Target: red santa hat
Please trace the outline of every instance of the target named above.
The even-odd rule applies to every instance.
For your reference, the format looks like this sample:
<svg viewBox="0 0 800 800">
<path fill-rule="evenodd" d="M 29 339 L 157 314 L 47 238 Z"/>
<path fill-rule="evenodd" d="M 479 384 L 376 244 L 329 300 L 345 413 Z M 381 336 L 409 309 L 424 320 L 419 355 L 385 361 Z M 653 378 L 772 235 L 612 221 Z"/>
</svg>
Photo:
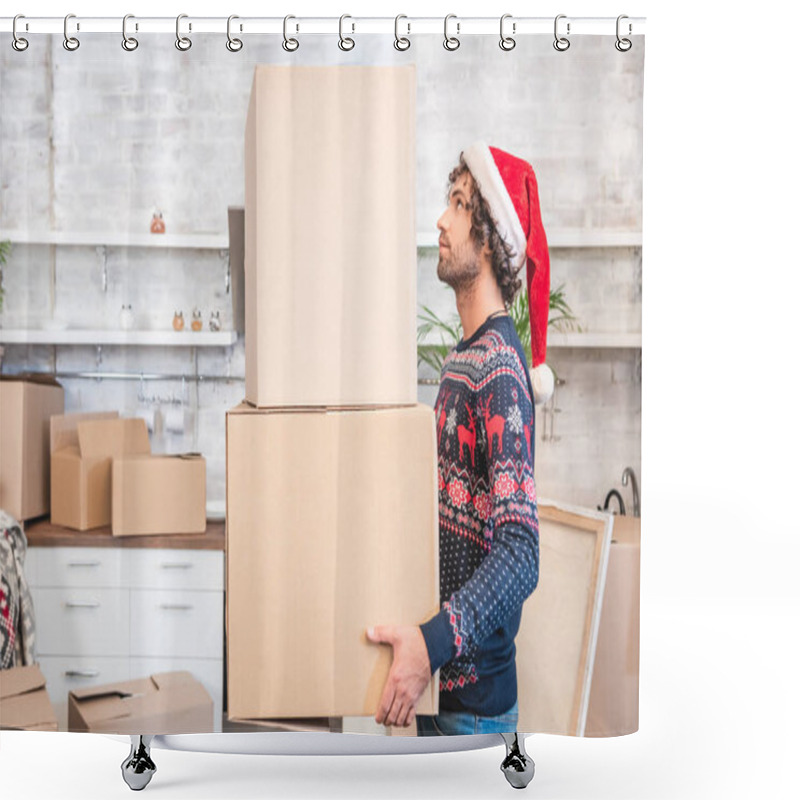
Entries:
<svg viewBox="0 0 800 800">
<path fill-rule="evenodd" d="M 531 333 L 532 367 L 531 375 L 535 404 L 541 404 L 550 399 L 554 390 L 554 377 L 552 371 L 545 363 L 550 294 L 550 277 L 549 254 L 546 237 L 541 218 L 536 177 L 533 169 L 529 163 L 508 153 L 477 141 L 463 152 L 464 159 L 483 197 L 487 202 L 500 235 L 513 251 L 513 267 L 520 268 L 526 263 L 528 297 Z"/>
</svg>

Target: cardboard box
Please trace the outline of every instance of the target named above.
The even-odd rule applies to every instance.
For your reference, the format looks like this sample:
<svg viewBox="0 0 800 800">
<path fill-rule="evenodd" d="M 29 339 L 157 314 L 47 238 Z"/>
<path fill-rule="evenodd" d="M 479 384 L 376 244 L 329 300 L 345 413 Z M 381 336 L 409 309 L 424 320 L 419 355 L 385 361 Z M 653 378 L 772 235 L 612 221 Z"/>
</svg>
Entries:
<svg viewBox="0 0 800 800">
<path fill-rule="evenodd" d="M 333 411 L 261 410 L 242 404 L 226 413 L 227 511 L 226 541 L 227 597 L 226 609 L 228 717 L 237 720 L 374 715 L 393 659 L 390 646 L 370 643 L 365 629 L 376 624 L 420 624 L 439 610 L 437 447 L 433 409 L 424 405 L 392 409 Z M 419 702 L 417 713 L 438 712 L 438 672 Z"/>
<path fill-rule="evenodd" d="M 139 455 L 112 459 L 112 536 L 194 533 L 203 533 L 206 529 L 206 459 L 197 452 L 179 455 Z"/>
<path fill-rule="evenodd" d="M 17 519 L 22 521 L 48 513 L 50 509 L 49 429 L 51 416 L 64 414 L 64 394 L 62 386 L 47 375 L 2 375 L 0 379 L 0 507 Z"/>
<path fill-rule="evenodd" d="M 632 733 L 638 730 L 639 680 L 639 608 L 640 586 L 640 518 L 615 515 L 593 675 L 586 729 L 586 736 L 614 736 Z"/>
<path fill-rule="evenodd" d="M 417 402 L 415 184 L 415 70 L 413 66 L 257 66 L 254 73 L 245 132 L 245 400 L 258 407 L 412 405 Z"/>
<path fill-rule="evenodd" d="M 68 698 L 68 726 L 70 731 L 85 732 L 101 732 L 119 734 L 173 734 L 214 732 L 213 700 L 201 683 L 188 671 L 173 671 L 153 674 L 149 677 L 70 691 Z"/>
<path fill-rule="evenodd" d="M 46 731 L 56 731 L 58 727 L 55 713 L 46 689 L 46 682 L 38 664 L 29 665 L 0 670 L 0 728 L 7 729 Z"/>
<path fill-rule="evenodd" d="M 86 530 L 111 524 L 111 493 L 112 461 L 114 457 L 150 453 L 150 448 L 146 424 L 142 418 L 121 419 L 114 411 L 109 413 L 56 416 L 51 418 L 51 523 L 79 530 Z"/>
</svg>

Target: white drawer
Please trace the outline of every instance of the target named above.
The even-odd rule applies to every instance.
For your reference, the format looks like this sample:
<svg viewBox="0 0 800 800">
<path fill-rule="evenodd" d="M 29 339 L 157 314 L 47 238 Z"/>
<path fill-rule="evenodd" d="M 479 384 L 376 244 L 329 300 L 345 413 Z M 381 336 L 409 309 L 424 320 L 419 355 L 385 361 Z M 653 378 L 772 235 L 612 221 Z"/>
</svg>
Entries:
<svg viewBox="0 0 800 800">
<path fill-rule="evenodd" d="M 131 656 L 177 656 L 199 658 L 222 658 L 223 650 L 224 605 L 222 592 L 150 590 L 132 589 L 130 594 L 131 628 L 130 649 Z"/>
<path fill-rule="evenodd" d="M 34 562 L 33 568 L 29 572 L 26 566 L 26 572 L 30 586 L 49 587 L 106 587 L 110 588 L 127 586 L 126 570 L 123 558 L 123 551 L 118 548 L 58 547 L 38 547 L 29 549 L 28 555 Z"/>
<path fill-rule="evenodd" d="M 136 657 L 130 659 L 130 671 L 131 679 L 146 677 L 155 673 L 179 670 L 185 670 L 189 672 L 201 683 L 211 696 L 214 704 L 214 732 L 222 732 L 223 678 L 223 659 L 195 659 L 172 657 L 152 658 Z"/>
<path fill-rule="evenodd" d="M 54 708 L 58 721 L 59 731 L 66 731 L 68 718 L 68 691 L 93 686 L 99 686 L 129 679 L 129 660 L 125 658 L 78 656 L 65 657 L 43 656 L 37 660 L 46 680 L 46 689 Z"/>
<path fill-rule="evenodd" d="M 129 652 L 129 620 L 130 594 L 128 589 L 78 588 L 38 588 L 32 589 L 36 627 L 36 650 L 43 655 L 79 656 L 91 653 L 101 656 L 127 656 Z"/>
<path fill-rule="evenodd" d="M 224 587 L 224 551 L 142 548 L 137 548 L 125 551 L 128 564 L 129 585 L 133 588 L 174 589 L 184 589 L 222 591 Z"/>
</svg>

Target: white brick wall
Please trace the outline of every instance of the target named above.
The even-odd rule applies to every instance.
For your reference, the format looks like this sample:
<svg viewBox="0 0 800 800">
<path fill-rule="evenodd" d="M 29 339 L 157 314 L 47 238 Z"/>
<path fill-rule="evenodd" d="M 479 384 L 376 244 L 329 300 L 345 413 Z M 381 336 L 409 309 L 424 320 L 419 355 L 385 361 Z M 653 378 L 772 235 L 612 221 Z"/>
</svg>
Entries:
<svg viewBox="0 0 800 800">
<path fill-rule="evenodd" d="M 397 54 L 387 37 L 359 37 L 353 53 L 340 53 L 333 38 L 305 37 L 297 54 L 285 54 L 275 37 L 249 37 L 242 53 L 228 54 L 222 38 L 196 37 L 190 52 L 178 53 L 169 34 L 142 37 L 137 52 L 123 52 L 117 35 L 86 35 L 78 52 L 66 53 L 59 37 L 35 37 L 25 54 L 0 47 L 0 229 L 147 232 L 154 207 L 163 211 L 168 233 L 226 232 L 228 205 L 243 205 L 244 125 L 253 67 L 257 63 L 416 63 L 418 72 L 417 229 L 432 234 L 443 205 L 447 176 L 461 149 L 478 137 L 531 160 L 537 173 L 546 229 L 642 229 L 642 39 L 630 53 L 618 54 L 610 37 L 574 37 L 569 52 L 555 53 L 549 37 L 523 39 L 512 53 L 501 53 L 495 37 L 465 38 L 458 52 L 446 53 L 438 36 L 414 38 L 410 52 Z M 201 308 L 206 326 L 211 310 L 220 309 L 224 329 L 231 326 L 230 299 L 224 289 L 224 264 L 215 251 L 107 248 L 108 291 L 102 288 L 102 261 L 93 247 L 16 246 L 5 273 L 6 303 L 0 322 L 6 328 L 39 327 L 54 318 L 74 327 L 117 327 L 120 305 L 131 303 L 139 328 L 168 328 L 174 309 Z M 537 414 L 536 471 L 540 495 L 595 506 L 616 485 L 630 506 L 630 492 L 619 485 L 623 468 L 630 465 L 640 474 L 641 406 L 641 363 L 639 350 L 550 349 L 548 359 L 564 383 L 556 393 L 555 440 L 542 441 L 549 415 Z M 157 398 L 181 398 L 183 406 L 161 405 L 184 418 L 185 435 L 168 432 L 153 442 L 154 450 L 202 449 L 208 459 L 209 501 L 224 500 L 224 411 L 241 400 L 244 385 L 237 382 L 140 382 L 65 380 L 67 410 L 115 408 L 153 420 Z M 552 250 L 552 286 L 564 283 L 568 300 L 586 331 L 641 331 L 642 269 L 640 248 L 588 249 Z M 243 376 L 244 365 L 242 342 L 231 348 L 103 348 L 101 367 L 109 370 Z M 97 364 L 95 347 L 7 346 L 3 370 L 93 370 Z M 418 300 L 446 317 L 456 313 L 452 293 L 436 280 L 436 251 L 424 251 L 418 263 Z M 433 403 L 436 388 L 420 386 L 420 400 Z"/>
</svg>

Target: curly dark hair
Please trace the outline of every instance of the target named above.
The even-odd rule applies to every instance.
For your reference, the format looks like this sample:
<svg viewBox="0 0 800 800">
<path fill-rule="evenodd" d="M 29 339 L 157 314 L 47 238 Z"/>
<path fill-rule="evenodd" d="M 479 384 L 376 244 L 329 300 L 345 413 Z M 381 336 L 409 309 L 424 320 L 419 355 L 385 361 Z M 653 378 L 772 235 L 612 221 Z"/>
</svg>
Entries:
<svg viewBox="0 0 800 800">
<path fill-rule="evenodd" d="M 489 246 L 491 266 L 501 292 L 504 304 L 509 309 L 522 285 L 522 281 L 517 276 L 521 268 L 513 266 L 515 251 L 500 235 L 488 205 L 466 163 L 462 152 L 459 157 L 459 162 L 449 174 L 446 202 L 449 202 L 451 192 L 455 182 L 465 175 L 471 192 L 470 204 L 472 212 L 471 238 L 480 249 L 488 241 Z"/>
</svg>

